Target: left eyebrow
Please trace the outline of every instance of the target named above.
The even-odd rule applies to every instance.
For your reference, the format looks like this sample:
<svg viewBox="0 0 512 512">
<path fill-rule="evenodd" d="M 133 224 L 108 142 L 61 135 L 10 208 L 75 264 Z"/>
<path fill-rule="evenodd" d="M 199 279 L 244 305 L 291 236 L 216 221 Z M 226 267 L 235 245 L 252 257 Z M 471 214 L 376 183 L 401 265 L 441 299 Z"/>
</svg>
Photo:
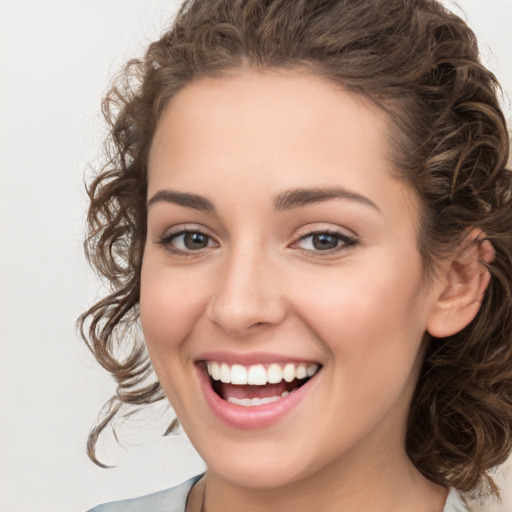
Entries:
<svg viewBox="0 0 512 512">
<path fill-rule="evenodd" d="M 352 200 L 371 207 L 380 212 L 379 207 L 372 201 L 368 198 L 358 193 L 346 189 L 342 187 L 331 187 L 329 188 L 304 188 L 292 189 L 284 192 L 275 197 L 273 204 L 276 211 L 281 211 L 332 199 L 345 199 Z"/>
<path fill-rule="evenodd" d="M 166 202 L 176 204 L 188 208 L 204 211 L 213 211 L 215 206 L 206 198 L 200 195 L 169 190 L 161 190 L 156 193 L 148 200 L 147 205 L 148 209 L 152 205 L 159 202 Z"/>
</svg>

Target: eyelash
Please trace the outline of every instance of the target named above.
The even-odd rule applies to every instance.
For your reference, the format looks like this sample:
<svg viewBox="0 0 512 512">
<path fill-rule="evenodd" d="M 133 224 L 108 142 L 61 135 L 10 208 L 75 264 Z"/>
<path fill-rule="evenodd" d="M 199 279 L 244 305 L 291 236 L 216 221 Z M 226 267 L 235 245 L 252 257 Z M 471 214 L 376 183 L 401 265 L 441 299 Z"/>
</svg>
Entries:
<svg viewBox="0 0 512 512">
<path fill-rule="evenodd" d="M 337 240 L 337 245 L 332 248 L 323 250 L 321 249 L 308 249 L 300 248 L 298 249 L 308 254 L 314 253 L 318 253 L 322 255 L 331 255 L 355 246 L 358 244 L 358 239 L 341 232 L 335 230 L 323 229 L 325 230 L 320 229 L 308 233 L 301 236 L 298 241 L 293 243 L 291 246 L 293 247 L 306 240 L 311 238 L 311 243 L 314 244 L 313 238 L 316 236 L 326 236 L 331 237 Z"/>
<path fill-rule="evenodd" d="M 196 228 L 195 229 L 189 228 L 191 229 L 181 229 L 177 231 L 166 234 L 158 239 L 158 244 L 175 255 L 183 257 L 191 257 L 201 252 L 209 247 L 210 242 L 213 242 L 218 245 L 210 235 L 204 231 Z M 180 237 L 187 235 L 200 235 L 204 237 L 208 240 L 208 245 L 205 247 L 197 250 L 185 248 L 183 249 L 174 247 L 172 242 Z"/>
<path fill-rule="evenodd" d="M 317 253 L 323 255 L 331 255 L 355 246 L 358 244 L 357 238 L 348 235 L 335 230 L 323 229 L 312 231 L 300 236 L 298 240 L 292 243 L 289 247 L 296 248 L 302 252 L 308 254 Z M 183 257 L 192 257 L 197 255 L 210 247 L 211 241 L 218 246 L 218 243 L 207 233 L 199 229 L 191 229 L 181 229 L 177 231 L 169 233 L 159 238 L 158 243 L 167 250 L 175 255 Z M 200 235 L 204 237 L 208 240 L 207 245 L 196 250 L 188 248 L 178 248 L 174 246 L 172 242 L 185 235 Z M 308 249 L 299 247 L 300 243 L 311 238 L 313 245 L 315 236 L 326 236 L 334 238 L 337 242 L 337 246 L 324 250 L 316 248 Z"/>
</svg>

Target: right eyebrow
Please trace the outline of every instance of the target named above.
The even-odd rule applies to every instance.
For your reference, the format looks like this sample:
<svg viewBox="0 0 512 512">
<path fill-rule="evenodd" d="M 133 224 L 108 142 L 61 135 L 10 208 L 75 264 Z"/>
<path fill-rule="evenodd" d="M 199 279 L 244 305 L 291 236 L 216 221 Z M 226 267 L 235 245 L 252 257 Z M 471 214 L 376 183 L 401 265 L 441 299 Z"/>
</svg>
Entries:
<svg viewBox="0 0 512 512">
<path fill-rule="evenodd" d="M 343 187 L 333 187 L 325 188 L 321 187 L 319 188 L 301 188 L 288 190 L 278 195 L 274 200 L 274 208 L 279 211 L 289 209 L 333 199 L 346 199 L 358 202 L 371 207 L 380 212 L 379 207 L 372 201 L 368 198 L 356 192 L 347 189 Z"/>
<path fill-rule="evenodd" d="M 159 202 L 167 202 L 194 209 L 204 211 L 213 211 L 215 206 L 206 198 L 202 196 L 194 194 L 180 192 L 166 189 L 167 190 L 161 190 L 157 192 L 148 200 L 147 205 L 148 209 L 152 205 Z"/>
</svg>

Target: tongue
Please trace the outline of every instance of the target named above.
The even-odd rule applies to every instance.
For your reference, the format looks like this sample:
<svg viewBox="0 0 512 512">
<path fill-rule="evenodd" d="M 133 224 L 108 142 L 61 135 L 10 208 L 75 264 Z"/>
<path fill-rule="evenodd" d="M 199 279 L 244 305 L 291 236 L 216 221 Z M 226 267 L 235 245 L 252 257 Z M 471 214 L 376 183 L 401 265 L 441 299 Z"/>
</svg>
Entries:
<svg viewBox="0 0 512 512">
<path fill-rule="evenodd" d="M 248 398 L 264 398 L 268 397 L 281 396 L 282 393 L 289 390 L 290 385 L 283 381 L 276 384 L 267 384 L 263 386 L 249 385 L 237 385 L 222 383 L 220 383 L 219 390 L 219 395 L 227 401 L 230 397 L 239 399 Z"/>
</svg>

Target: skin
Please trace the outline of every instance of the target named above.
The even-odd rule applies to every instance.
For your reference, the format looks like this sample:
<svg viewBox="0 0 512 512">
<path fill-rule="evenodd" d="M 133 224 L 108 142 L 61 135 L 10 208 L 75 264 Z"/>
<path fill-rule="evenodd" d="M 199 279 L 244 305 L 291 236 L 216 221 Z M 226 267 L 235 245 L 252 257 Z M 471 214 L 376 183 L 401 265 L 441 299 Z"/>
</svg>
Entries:
<svg viewBox="0 0 512 512">
<path fill-rule="evenodd" d="M 148 192 L 148 232 L 141 277 L 140 316 L 149 353 L 159 379 L 188 436 L 207 464 L 205 504 L 207 512 L 252 511 L 387 511 L 441 512 L 448 491 L 422 477 L 405 453 L 406 417 L 424 353 L 425 334 L 431 323 L 444 333 L 442 315 L 455 316 L 446 295 L 449 265 L 434 279 L 426 280 L 417 244 L 418 206 L 412 191 L 394 177 L 386 137 L 389 132 L 387 117 L 374 105 L 321 79 L 298 71 L 257 72 L 247 71 L 225 78 L 197 80 L 183 89 L 170 102 L 160 120 L 150 154 Z M 255 431 L 232 428 L 217 419 L 206 403 L 198 380 L 197 359 L 210 349 L 239 354 L 277 354 L 321 363 L 322 368 L 304 399 L 275 424 Z M 364 198 L 338 197 L 276 210 L 273 199 L 289 189 L 312 189 L 338 187 Z M 162 199 L 165 190 L 204 196 L 215 209 L 208 211 Z M 197 250 L 186 249 L 181 236 L 168 236 L 184 229 L 206 233 L 207 246 Z M 316 249 L 309 234 L 329 231 L 339 245 L 331 252 Z M 204 481 L 192 491 L 188 510 L 200 509 Z M 347 244 L 344 237 L 351 237 L 356 243 Z"/>
</svg>

